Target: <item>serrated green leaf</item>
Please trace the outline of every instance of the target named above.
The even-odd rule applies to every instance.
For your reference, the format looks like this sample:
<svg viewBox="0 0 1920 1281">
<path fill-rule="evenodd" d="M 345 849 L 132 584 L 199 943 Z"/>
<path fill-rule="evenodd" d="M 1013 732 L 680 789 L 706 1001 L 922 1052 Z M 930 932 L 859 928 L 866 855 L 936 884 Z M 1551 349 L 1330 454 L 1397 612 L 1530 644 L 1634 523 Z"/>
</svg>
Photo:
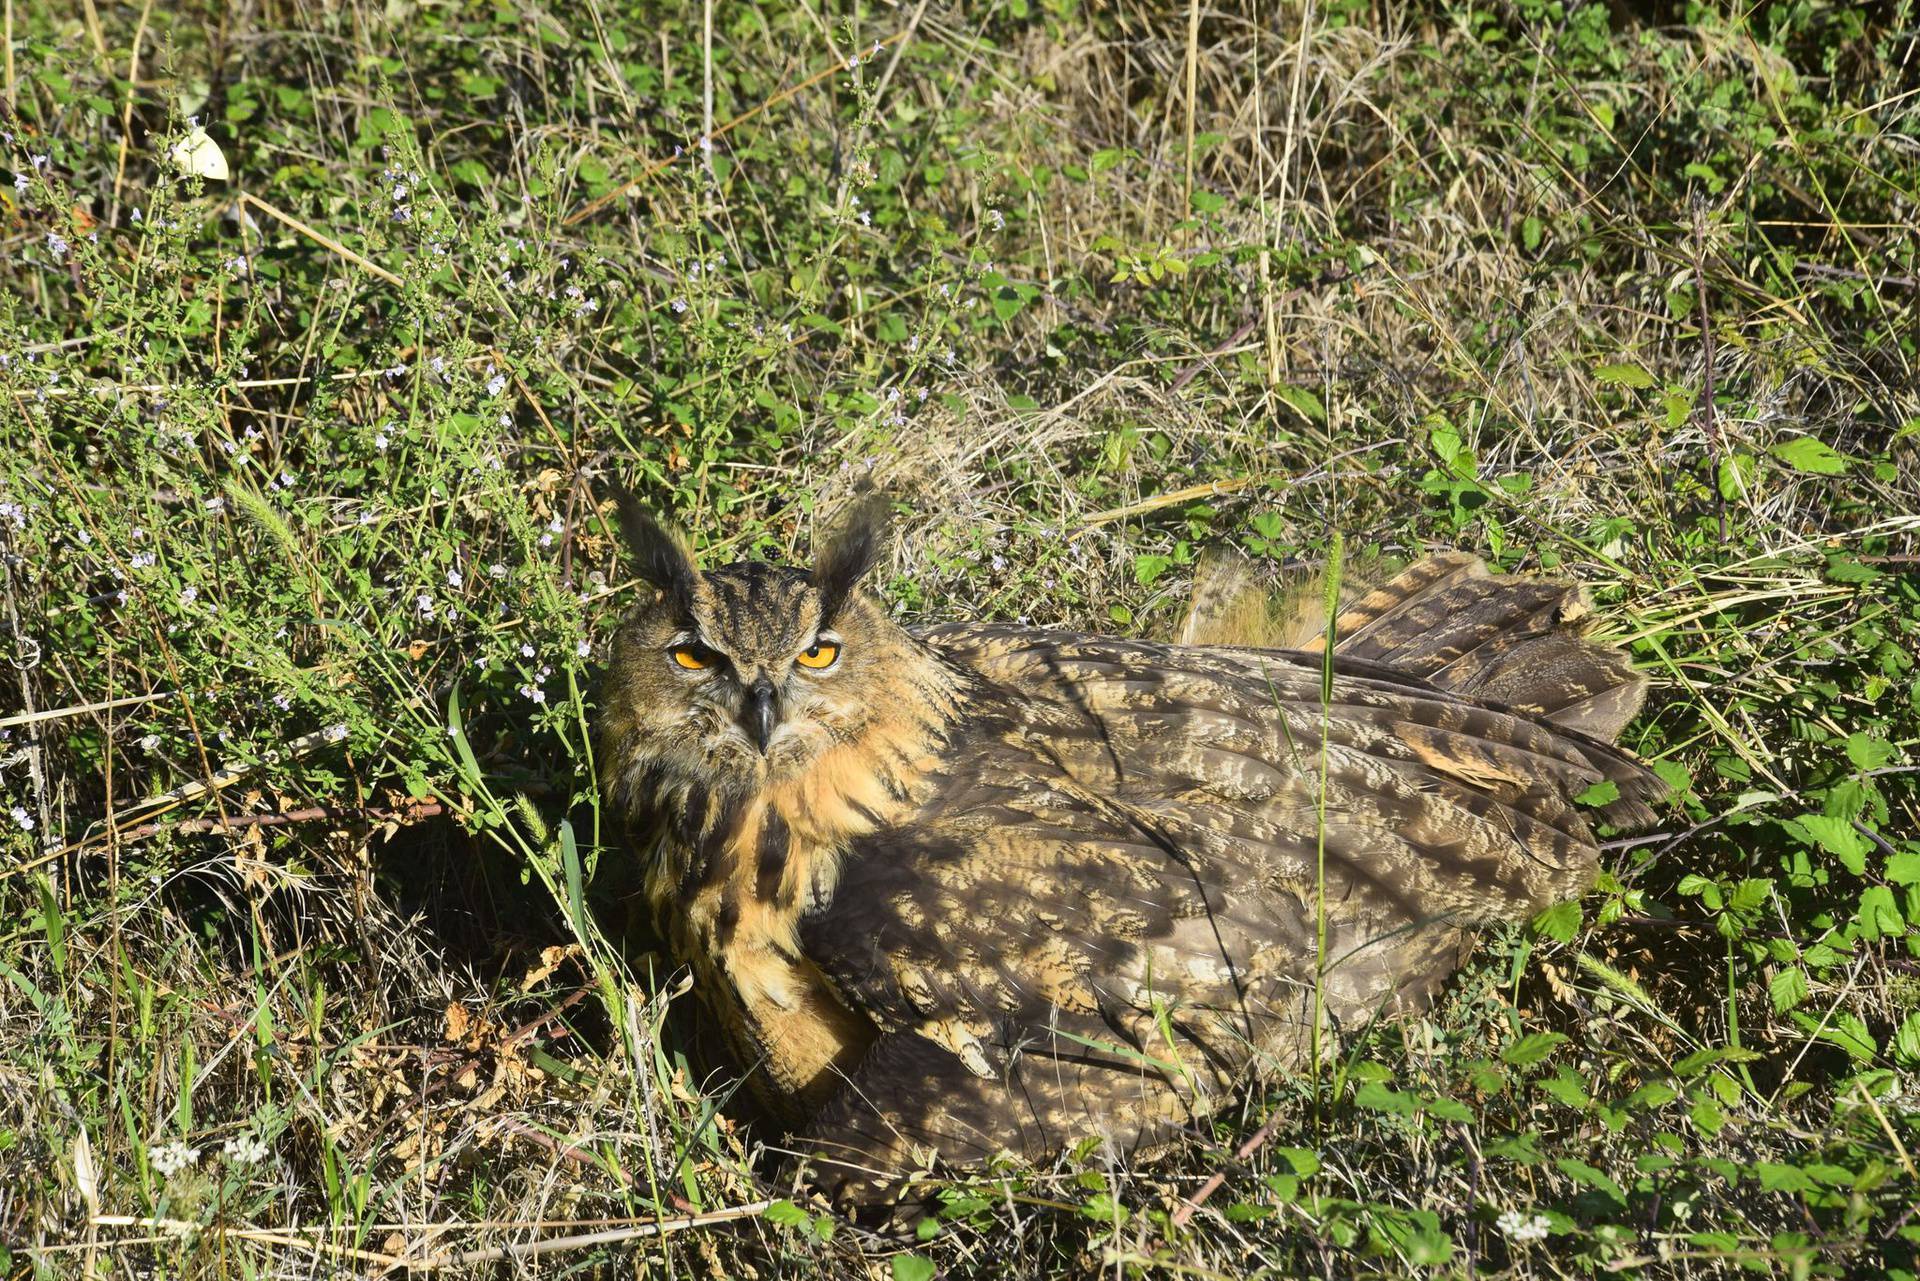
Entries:
<svg viewBox="0 0 1920 1281">
<path fill-rule="evenodd" d="M 1501 1052 L 1502 1059 L 1511 1066 L 1528 1066 L 1544 1061 L 1558 1045 L 1570 1038 L 1565 1034 L 1554 1032 L 1540 1032 L 1526 1035 L 1507 1046 Z"/>
<path fill-rule="evenodd" d="M 1851 734 L 1846 741 L 1846 754 L 1856 768 L 1864 770 L 1877 768 L 1886 764 L 1895 757 L 1895 748 L 1879 736 L 1857 731 Z"/>
<path fill-rule="evenodd" d="M 1920 1011 L 1908 1015 L 1896 1030 L 1889 1046 L 1897 1064 L 1909 1069 L 1920 1067 Z"/>
<path fill-rule="evenodd" d="M 1639 365 L 1631 363 L 1613 363 L 1597 366 L 1593 373 L 1597 380 L 1604 383 L 1642 389 L 1655 385 L 1656 380 L 1653 375 Z"/>
<path fill-rule="evenodd" d="M 1782 969 L 1773 975 L 1768 984 L 1769 996 L 1774 1012 L 1784 1012 L 1801 1004 L 1809 995 L 1809 981 L 1805 970 L 1798 966 L 1789 966 Z"/>
<path fill-rule="evenodd" d="M 1768 450 L 1772 456 L 1795 470 L 1810 474 L 1835 475 L 1844 473 L 1849 465 L 1849 460 L 1815 437 L 1803 436 L 1773 446 Z"/>
<path fill-rule="evenodd" d="M 1354 1101 L 1356 1105 L 1374 1110 L 1410 1117 L 1417 1109 L 1417 1102 L 1412 1096 L 1393 1089 L 1379 1082 L 1366 1082 L 1355 1092 Z"/>
<path fill-rule="evenodd" d="M 1555 1166 L 1570 1177 L 1602 1192 L 1621 1204 L 1625 1204 L 1627 1198 L 1624 1191 L 1617 1182 L 1592 1165 L 1570 1158 L 1561 1158 L 1554 1162 Z"/>
<path fill-rule="evenodd" d="M 1582 923 L 1582 910 L 1578 901 L 1569 901 L 1551 907 L 1534 918 L 1532 928 L 1538 934 L 1562 943 L 1570 942 Z"/>
<path fill-rule="evenodd" d="M 1862 875 L 1865 870 L 1867 852 L 1870 848 L 1868 841 L 1858 833 L 1847 819 L 1831 815 L 1807 814 L 1782 822 L 1782 826 L 1792 834 L 1834 856 L 1854 875 Z"/>
</svg>

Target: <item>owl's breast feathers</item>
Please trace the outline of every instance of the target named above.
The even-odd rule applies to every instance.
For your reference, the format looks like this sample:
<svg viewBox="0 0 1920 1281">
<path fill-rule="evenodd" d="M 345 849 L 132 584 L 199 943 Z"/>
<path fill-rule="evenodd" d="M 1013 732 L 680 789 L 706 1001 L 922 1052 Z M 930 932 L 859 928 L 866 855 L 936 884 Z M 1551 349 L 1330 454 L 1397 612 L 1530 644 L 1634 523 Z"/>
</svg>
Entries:
<svg viewBox="0 0 1920 1281">
<path fill-rule="evenodd" d="M 804 773 L 749 791 L 735 792 L 682 778 L 658 761 L 616 764 L 619 794 L 659 832 L 644 889 L 675 956 L 689 965 L 744 1067 L 754 1070 L 755 1085 L 776 1111 L 798 1122 L 819 1106 L 874 1039 L 874 1023 L 833 989 L 799 939 L 802 918 L 834 900 L 841 863 L 855 841 L 904 822 L 922 806 L 953 740 L 952 727 L 964 703 L 965 676 L 938 663 L 890 673 L 884 714 L 874 718 L 860 738 L 825 749 Z"/>
<path fill-rule="evenodd" d="M 1615 823 L 1645 822 L 1657 783 L 1639 763 L 1581 727 L 1638 704 L 1638 689 L 1613 694 L 1554 654 L 1560 721 L 1476 643 L 1425 622 L 1399 598 L 1352 617 L 1384 653 L 1429 640 L 1421 676 L 1337 651 L 1327 697 L 1321 655 L 1296 651 L 1174 646 L 999 625 L 947 625 L 920 634 L 932 698 L 911 700 L 801 778 L 736 803 L 689 789 L 654 894 L 748 1064 L 757 1063 L 815 1148 L 891 1169 L 935 1149 L 953 1161 L 1012 1147 L 1036 1156 L 1089 1129 L 1126 1144 L 1149 1142 L 1211 1099 L 1249 1061 L 1296 1062 L 1316 1039 L 1313 1026 L 1357 1028 L 1383 1011 L 1418 1008 L 1460 961 L 1468 926 L 1524 917 L 1586 889 L 1597 867 L 1597 842 L 1575 797 L 1606 780 L 1619 794 L 1598 812 Z M 1449 671 L 1500 689 L 1501 702 L 1443 687 Z"/>
</svg>

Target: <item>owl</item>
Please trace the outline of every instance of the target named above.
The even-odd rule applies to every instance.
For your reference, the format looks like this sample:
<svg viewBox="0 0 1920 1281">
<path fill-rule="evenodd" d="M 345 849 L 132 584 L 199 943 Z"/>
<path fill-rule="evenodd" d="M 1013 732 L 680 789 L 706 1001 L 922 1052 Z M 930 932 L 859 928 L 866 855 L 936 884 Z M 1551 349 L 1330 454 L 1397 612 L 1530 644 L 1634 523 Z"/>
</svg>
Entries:
<svg viewBox="0 0 1920 1281">
<path fill-rule="evenodd" d="M 1597 871 L 1596 817 L 1623 827 L 1651 821 L 1656 779 L 1613 741 L 1638 708 L 1647 685 L 1618 652 L 1585 639 L 1589 608 L 1575 586 L 1492 573 L 1468 555 L 1435 556 L 1303 627 L 1278 624 L 1244 570 L 1213 576 L 1173 644 L 986 621 L 902 627 L 862 587 L 885 547 L 886 502 L 858 500 L 804 568 L 749 562 L 700 568 L 681 534 L 623 497 L 620 512 L 645 598 L 617 632 L 595 730 L 604 790 L 632 830 L 647 905 L 753 1087 L 829 1192 L 852 1203 L 888 1198 L 918 1169 L 976 1165 L 1003 1153 L 1040 1161 L 1088 1135 L 1143 1156 L 1215 1108 L 1249 1069 L 1294 1067 L 1375 1019 L 1420 1009 L 1459 964 L 1477 926 L 1521 919 L 1588 889 Z"/>
</svg>

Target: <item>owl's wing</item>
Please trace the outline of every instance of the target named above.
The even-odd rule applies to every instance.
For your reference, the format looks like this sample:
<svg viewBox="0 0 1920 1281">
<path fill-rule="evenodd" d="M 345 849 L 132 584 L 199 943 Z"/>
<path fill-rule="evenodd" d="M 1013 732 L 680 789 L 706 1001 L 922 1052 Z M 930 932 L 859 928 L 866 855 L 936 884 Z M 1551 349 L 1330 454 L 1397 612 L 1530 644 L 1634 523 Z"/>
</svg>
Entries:
<svg viewBox="0 0 1920 1281">
<path fill-rule="evenodd" d="M 1644 770 L 1610 745 L 1522 713 L 1486 706 L 1364 661 L 1339 659 L 1324 699 L 1319 657 L 1275 652 L 1194 649 L 1000 626 L 937 628 L 924 638 L 981 679 L 933 794 L 914 820 L 854 842 L 831 900 L 802 919 L 801 943 L 846 999 L 886 1033 L 925 1041 L 885 1052 L 923 1064 L 937 1059 L 949 1080 L 920 1107 L 910 1080 L 861 1072 L 833 1112 L 862 1111 L 852 1096 L 894 1099 L 883 1126 L 926 1147 L 987 1146 L 1101 1128 L 1127 1144 L 1151 1136 L 1256 1054 L 1295 1059 L 1308 1047 L 1316 1004 L 1329 1023 L 1361 1023 L 1387 1003 L 1419 1004 L 1457 963 L 1466 924 L 1524 916 L 1586 888 L 1598 851 L 1575 796 L 1603 779 L 1618 785 L 1614 814 L 1637 816 L 1653 787 Z M 944 1108 L 957 1072 L 1007 1091 L 1000 1108 L 979 1104 L 970 1120 Z M 980 1136 L 979 1117 L 1023 1118 Z M 1314 964 L 1324 904 L 1326 966 Z"/>
</svg>

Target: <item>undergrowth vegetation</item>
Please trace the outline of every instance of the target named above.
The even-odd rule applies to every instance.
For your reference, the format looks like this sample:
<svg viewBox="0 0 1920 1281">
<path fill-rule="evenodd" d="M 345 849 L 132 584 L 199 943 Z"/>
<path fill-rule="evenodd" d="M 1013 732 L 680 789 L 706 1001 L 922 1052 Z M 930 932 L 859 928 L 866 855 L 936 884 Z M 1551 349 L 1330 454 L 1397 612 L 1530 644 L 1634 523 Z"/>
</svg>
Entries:
<svg viewBox="0 0 1920 1281">
<path fill-rule="evenodd" d="M 1368 3 L 720 6 L 486 4 L 10 3 L 0 128 L 0 1272 L 45 1277 L 596 1270 L 654 1276 L 1914 1275 L 1920 1225 L 1920 583 L 1920 15 L 1913 4 Z M 633 866 L 593 786 L 595 662 L 633 587 L 603 509 L 616 476 L 688 525 L 707 558 L 803 556 L 819 515 L 868 482 L 898 498 L 902 530 L 881 590 L 904 618 L 1003 617 L 1148 635 L 1172 628 L 1201 548 L 1226 542 L 1279 566 L 1316 563 L 1333 539 L 1387 562 L 1448 546 L 1581 579 L 1657 688 L 1626 738 L 1676 789 L 1660 831 L 1614 835 L 1597 892 L 1485 943 L 1428 1019 L 1372 1029 L 1314 1078 L 1252 1080 L 1240 1106 L 1151 1163 L 1080 1145 L 1054 1165 L 931 1185 L 934 1210 L 908 1242 L 839 1222 L 781 1176 L 771 1143 L 688 1052 L 693 997 L 626 922 Z"/>
</svg>

